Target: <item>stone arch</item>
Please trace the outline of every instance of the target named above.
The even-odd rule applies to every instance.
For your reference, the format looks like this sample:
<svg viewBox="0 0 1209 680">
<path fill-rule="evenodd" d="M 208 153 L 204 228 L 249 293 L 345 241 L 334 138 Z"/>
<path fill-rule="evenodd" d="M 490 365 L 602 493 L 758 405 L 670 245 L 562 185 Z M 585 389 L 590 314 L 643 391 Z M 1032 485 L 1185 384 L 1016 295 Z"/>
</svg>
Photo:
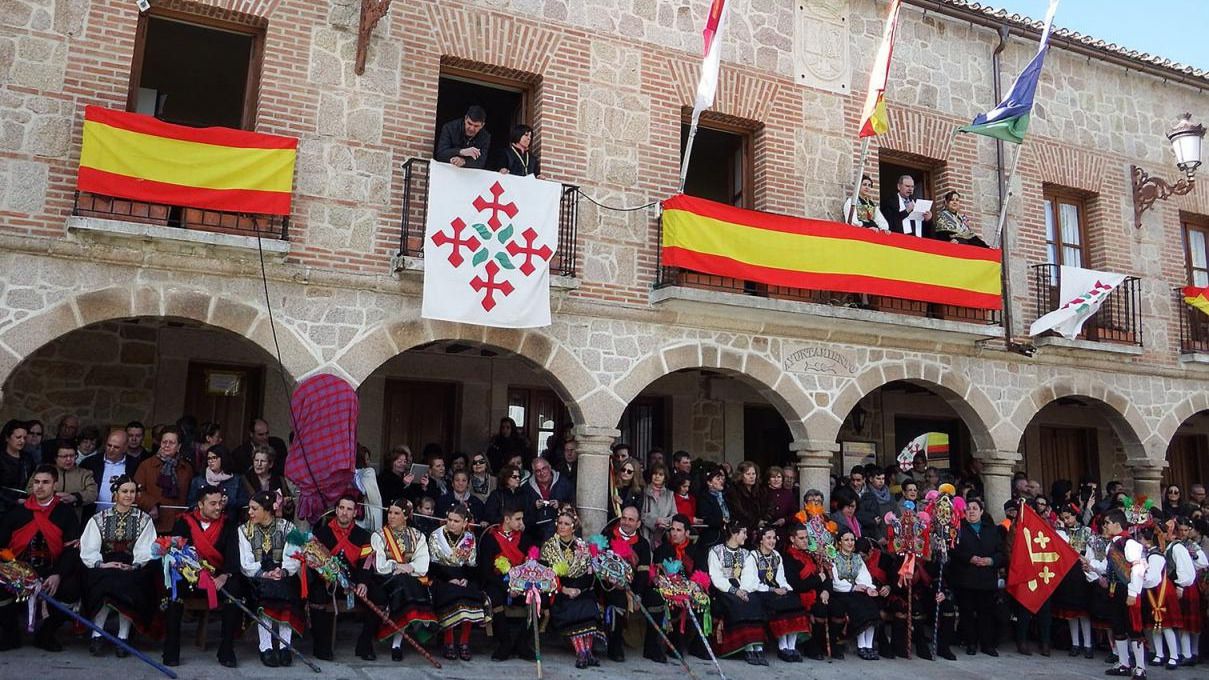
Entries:
<svg viewBox="0 0 1209 680">
<path fill-rule="evenodd" d="M 1180 426 L 1191 417 L 1199 412 L 1209 410 L 1209 392 L 1201 392 L 1192 394 L 1165 412 L 1162 418 L 1154 429 L 1154 433 L 1142 442 L 1147 451 L 1166 450 L 1175 437 Z"/>
<path fill-rule="evenodd" d="M 976 450 L 996 450 L 998 439 L 990 428 L 1001 419 L 998 411 L 982 391 L 962 375 L 937 364 L 910 359 L 877 365 L 864 371 L 833 400 L 831 408 L 814 412 L 808 423 L 819 440 L 835 441 L 845 418 L 861 399 L 886 384 L 895 381 L 904 381 L 926 388 L 940 396 L 961 418 L 970 432 Z"/>
<path fill-rule="evenodd" d="M 805 416 L 815 408 L 815 403 L 794 377 L 766 358 L 720 345 L 693 341 L 664 347 L 647 356 L 634 365 L 629 372 L 612 385 L 610 397 L 600 403 L 600 420 L 612 428 L 619 422 L 626 407 L 646 387 L 660 378 L 679 370 L 699 368 L 717 370 L 745 382 L 756 389 L 785 419 L 794 440 L 807 440 L 807 428 Z"/>
<path fill-rule="evenodd" d="M 8 377 L 20 362 L 42 346 L 70 332 L 99 322 L 137 317 L 177 318 L 193 321 L 232 332 L 253 342 L 273 357 L 277 356 L 269 315 L 260 307 L 207 292 L 168 284 L 141 284 L 138 288 L 118 286 L 74 295 L 39 313 L 27 317 L 0 333 L 0 384 Z M 277 321 L 275 325 L 277 342 L 280 346 L 283 367 L 289 377 L 295 381 L 318 366 L 318 358 L 308 343 L 287 325 Z"/>
<path fill-rule="evenodd" d="M 1167 440 L 1163 440 L 1159 446 L 1159 437 L 1150 435 L 1150 428 L 1142 415 L 1124 395 L 1090 378 L 1081 377 L 1060 379 L 1040 387 L 1024 398 L 1017 406 L 1010 419 L 1015 428 L 1020 431 L 1022 437 L 1026 428 L 1043 408 L 1057 399 L 1074 398 L 1083 400 L 1095 406 L 1105 418 L 1124 449 L 1127 461 L 1133 462 L 1146 460 L 1161 461 L 1165 459 Z M 1020 450 L 1019 439 L 1014 447 L 1004 450 Z"/>
<path fill-rule="evenodd" d="M 584 398 L 597 388 L 597 380 L 568 349 L 553 338 L 537 329 L 518 329 L 496 328 L 450 322 L 419 319 L 380 324 L 362 333 L 321 370 L 342 374 L 356 387 L 387 361 L 408 350 L 434 341 L 451 340 L 475 343 L 500 349 L 526 359 L 548 379 L 552 388 L 566 405 L 575 424 L 595 424 L 585 420 Z"/>
</svg>

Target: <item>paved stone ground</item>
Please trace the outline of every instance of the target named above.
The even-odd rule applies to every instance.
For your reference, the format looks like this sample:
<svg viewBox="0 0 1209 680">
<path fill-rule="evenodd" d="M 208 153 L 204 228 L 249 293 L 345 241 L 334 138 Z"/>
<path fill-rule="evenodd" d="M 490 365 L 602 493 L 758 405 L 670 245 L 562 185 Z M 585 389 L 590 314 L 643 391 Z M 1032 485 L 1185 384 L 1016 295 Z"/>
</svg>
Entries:
<svg viewBox="0 0 1209 680">
<path fill-rule="evenodd" d="M 998 659 L 983 655 L 967 656 L 957 649 L 958 661 L 893 660 L 865 661 L 850 653 L 845 660 L 832 663 L 806 661 L 801 664 L 785 664 L 772 657 L 768 668 L 755 668 L 737 660 L 720 660 L 728 680 L 780 678 L 799 680 L 859 680 L 867 678 L 911 678 L 919 680 L 1024 679 L 1081 680 L 1106 677 L 1102 653 L 1095 660 L 1073 659 L 1057 649 L 1051 658 L 1019 656 L 1005 643 Z M 494 662 L 484 652 L 470 662 L 443 661 L 444 669 L 435 670 L 413 651 L 400 663 L 389 661 L 389 650 L 379 646 L 379 660 L 367 663 L 351 655 L 354 640 L 342 634 L 336 650 L 348 650 L 334 662 L 317 662 L 323 673 L 318 676 L 298 662 L 288 669 L 262 667 L 255 653 L 251 630 L 237 647 L 240 664 L 236 669 L 221 668 L 214 656 L 215 640 L 211 639 L 209 651 L 204 653 L 194 647 L 187 623 L 181 665 L 175 669 L 180 678 L 190 680 L 233 680 L 237 678 L 280 678 L 303 679 L 314 676 L 329 680 L 345 680 L 378 678 L 482 680 L 489 674 L 491 680 L 522 680 L 536 677 L 534 664 L 517 660 Z M 0 654 L 0 678 L 105 679 L 137 680 L 164 677 L 133 657 L 118 659 L 111 654 L 101 658 L 89 657 L 85 640 L 69 639 L 64 653 L 49 654 L 31 646 Z M 572 656 L 551 638 L 543 641 L 544 677 L 553 680 L 577 678 L 601 679 L 614 677 L 660 679 L 683 678 L 683 669 L 677 664 L 658 665 L 641 658 L 641 654 L 628 649 L 630 660 L 622 665 L 603 660 L 599 669 L 575 670 Z M 1152 680 L 1200 680 L 1209 677 L 1209 666 L 1173 671 L 1151 670 Z M 699 680 L 718 680 L 717 672 L 710 662 L 690 658 L 688 662 Z M 137 647 L 158 662 L 159 649 L 146 641 Z M 488 649 L 490 644 L 477 635 L 472 642 L 476 650 Z M 310 650 L 309 639 L 299 649 L 307 654 Z M 354 626 L 341 624 L 341 634 L 351 630 Z"/>
</svg>

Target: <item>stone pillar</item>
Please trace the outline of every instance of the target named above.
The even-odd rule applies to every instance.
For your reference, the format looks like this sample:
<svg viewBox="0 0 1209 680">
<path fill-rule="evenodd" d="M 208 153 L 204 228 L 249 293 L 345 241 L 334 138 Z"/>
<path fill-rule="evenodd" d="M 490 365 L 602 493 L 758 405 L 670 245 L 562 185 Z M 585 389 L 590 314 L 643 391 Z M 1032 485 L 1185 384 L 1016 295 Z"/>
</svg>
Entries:
<svg viewBox="0 0 1209 680">
<path fill-rule="evenodd" d="M 797 468 L 801 495 L 798 500 L 800 506 L 803 501 L 805 492 L 812 488 L 820 490 L 823 494 L 825 509 L 829 508 L 830 480 L 835 455 L 840 449 L 840 445 L 833 441 L 813 440 L 804 439 L 793 441 L 790 445 L 790 451 L 795 453 L 798 459 Z"/>
<path fill-rule="evenodd" d="M 1150 499 L 1155 499 L 1156 504 L 1161 504 L 1163 499 L 1161 481 L 1163 469 L 1166 465 L 1165 461 L 1153 461 L 1148 459 L 1127 461 L 1126 466 L 1132 479 L 1132 485 L 1127 483 L 1127 487 L 1132 486 L 1131 490 L 1132 496 L 1136 498 L 1144 496 Z"/>
<path fill-rule="evenodd" d="M 588 536 L 600 532 L 607 521 L 609 467 L 611 454 L 611 446 L 620 434 L 619 430 L 612 428 L 579 425 L 574 428 L 574 434 L 577 445 L 578 461 L 576 483 L 576 502 L 583 527 L 583 535 Z"/>
<path fill-rule="evenodd" d="M 982 478 L 987 511 L 998 520 L 1003 518 L 1003 506 L 1012 496 L 1012 479 L 1014 472 L 1014 466 L 1023 458 L 1018 451 L 988 450 L 979 450 L 974 452 L 974 457 L 982 462 Z"/>
</svg>

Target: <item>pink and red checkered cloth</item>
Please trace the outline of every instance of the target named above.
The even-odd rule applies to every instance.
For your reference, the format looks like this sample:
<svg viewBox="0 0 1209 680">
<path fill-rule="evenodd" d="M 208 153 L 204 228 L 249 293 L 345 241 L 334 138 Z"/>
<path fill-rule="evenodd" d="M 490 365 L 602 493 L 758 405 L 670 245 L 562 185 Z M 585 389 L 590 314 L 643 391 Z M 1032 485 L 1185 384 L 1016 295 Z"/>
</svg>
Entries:
<svg viewBox="0 0 1209 680">
<path fill-rule="evenodd" d="M 355 389 L 341 378 L 328 374 L 318 374 L 303 381 L 298 385 L 291 400 L 295 431 L 285 469 L 286 476 L 297 485 L 299 496 L 295 512 L 298 517 L 314 524 L 351 485 L 355 471 L 356 436 L 359 407 Z"/>
</svg>

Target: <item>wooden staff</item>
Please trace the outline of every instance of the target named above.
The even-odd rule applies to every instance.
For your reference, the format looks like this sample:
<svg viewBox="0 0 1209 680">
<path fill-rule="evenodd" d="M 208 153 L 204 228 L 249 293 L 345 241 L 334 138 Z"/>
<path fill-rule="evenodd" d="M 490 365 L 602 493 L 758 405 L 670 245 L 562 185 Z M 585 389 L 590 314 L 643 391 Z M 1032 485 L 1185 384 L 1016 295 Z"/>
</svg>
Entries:
<svg viewBox="0 0 1209 680">
<path fill-rule="evenodd" d="M 267 631 L 273 639 L 287 651 L 295 656 L 315 673 L 321 673 L 321 668 L 288 643 L 284 641 L 271 625 L 262 620 L 260 616 L 254 613 L 245 605 L 222 587 L 218 587 L 217 591 L 234 604 L 261 627 Z"/>
<path fill-rule="evenodd" d="M 529 606 L 531 623 L 533 633 L 534 651 L 537 679 L 542 680 L 543 676 L 542 663 L 540 648 L 540 635 L 538 609 L 539 594 L 538 598 L 531 602 Z"/>
<path fill-rule="evenodd" d="M 389 626 L 394 633 L 400 634 L 403 640 L 419 653 L 437 669 L 442 669 L 442 664 L 437 660 L 401 627 L 396 624 L 383 610 L 369 600 L 368 597 L 360 594 L 354 589 L 353 591 L 357 599 L 372 612 L 378 616 L 381 620 Z"/>
<path fill-rule="evenodd" d="M 626 589 L 627 594 L 636 605 L 646 619 L 648 623 L 656 632 L 664 643 L 683 667 L 686 673 L 694 680 L 699 680 L 693 672 L 679 651 L 671 641 L 663 630 L 661 626 L 656 623 L 652 615 L 633 591 L 628 586 Z"/>
</svg>

